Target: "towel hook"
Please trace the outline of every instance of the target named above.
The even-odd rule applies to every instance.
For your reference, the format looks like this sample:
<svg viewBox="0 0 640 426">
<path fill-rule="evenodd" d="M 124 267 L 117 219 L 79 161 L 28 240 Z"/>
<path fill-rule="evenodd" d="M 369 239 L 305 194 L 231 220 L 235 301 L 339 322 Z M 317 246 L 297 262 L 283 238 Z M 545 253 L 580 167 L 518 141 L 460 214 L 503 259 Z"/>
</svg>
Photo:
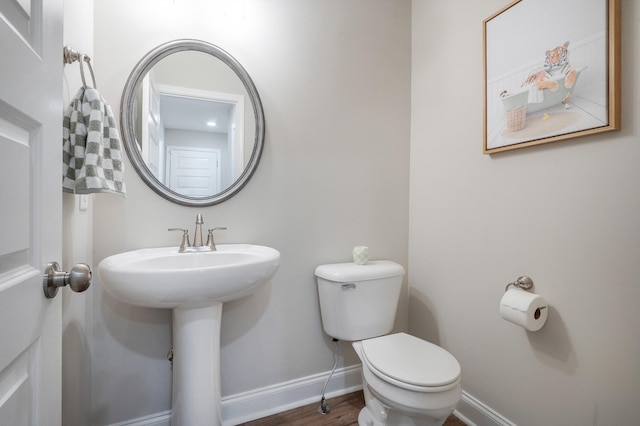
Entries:
<svg viewBox="0 0 640 426">
<path fill-rule="evenodd" d="M 80 68 L 81 77 L 83 84 L 83 85 L 86 90 L 87 86 L 86 81 L 84 75 L 83 62 L 86 62 L 88 64 L 90 73 L 92 80 L 94 89 L 97 89 L 97 87 L 95 78 L 93 70 L 91 64 L 90 59 L 86 59 L 86 55 L 82 54 L 81 53 Z"/>
<path fill-rule="evenodd" d="M 72 49 L 68 46 L 64 46 L 63 51 L 63 57 L 64 63 L 69 64 L 78 61 L 80 66 L 80 73 L 84 88 L 87 88 L 86 80 L 84 75 L 84 71 L 83 64 L 85 61 L 88 64 L 93 84 L 93 88 L 97 88 L 96 81 L 93 69 L 91 63 L 91 58 L 87 55 L 76 51 Z"/>
</svg>

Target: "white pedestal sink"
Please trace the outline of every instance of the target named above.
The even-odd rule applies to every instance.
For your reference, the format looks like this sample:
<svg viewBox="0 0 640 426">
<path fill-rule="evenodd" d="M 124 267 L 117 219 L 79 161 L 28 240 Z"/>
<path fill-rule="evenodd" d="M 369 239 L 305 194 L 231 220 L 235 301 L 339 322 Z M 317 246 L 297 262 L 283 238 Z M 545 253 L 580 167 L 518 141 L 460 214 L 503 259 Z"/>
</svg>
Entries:
<svg viewBox="0 0 640 426">
<path fill-rule="evenodd" d="M 98 272 L 105 290 L 121 301 L 137 306 L 173 309 L 173 352 L 172 426 L 221 425 L 219 342 L 222 307 L 223 302 L 237 299 L 251 294 L 274 275 L 279 265 L 280 253 L 270 247 L 242 244 L 217 245 L 217 251 L 178 253 L 178 247 L 142 249 L 114 255 L 104 259 L 98 266 Z"/>
</svg>

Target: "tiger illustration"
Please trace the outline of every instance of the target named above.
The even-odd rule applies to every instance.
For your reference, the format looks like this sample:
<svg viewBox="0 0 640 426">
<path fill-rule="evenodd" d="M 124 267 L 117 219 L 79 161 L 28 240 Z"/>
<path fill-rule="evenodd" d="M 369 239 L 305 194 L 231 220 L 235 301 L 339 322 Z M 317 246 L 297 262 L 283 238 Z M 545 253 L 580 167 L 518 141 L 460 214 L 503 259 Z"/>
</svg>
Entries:
<svg viewBox="0 0 640 426">
<path fill-rule="evenodd" d="M 565 86 L 569 88 L 573 87 L 576 79 L 576 72 L 571 66 L 568 59 L 568 50 L 569 40 L 563 44 L 545 52 L 546 57 L 544 63 L 543 70 L 531 73 L 523 83 L 522 86 L 534 83 L 538 89 L 548 89 L 555 92 L 558 88 L 558 83 L 549 79 L 556 76 L 565 76 Z"/>
<path fill-rule="evenodd" d="M 561 76 L 565 76 L 565 85 L 567 88 L 571 88 L 575 82 L 576 76 L 576 71 L 572 69 L 568 59 L 568 50 L 569 40 L 562 45 L 556 47 L 552 50 L 546 51 L 546 57 L 544 65 L 544 70 L 552 76 L 560 75 Z"/>
</svg>

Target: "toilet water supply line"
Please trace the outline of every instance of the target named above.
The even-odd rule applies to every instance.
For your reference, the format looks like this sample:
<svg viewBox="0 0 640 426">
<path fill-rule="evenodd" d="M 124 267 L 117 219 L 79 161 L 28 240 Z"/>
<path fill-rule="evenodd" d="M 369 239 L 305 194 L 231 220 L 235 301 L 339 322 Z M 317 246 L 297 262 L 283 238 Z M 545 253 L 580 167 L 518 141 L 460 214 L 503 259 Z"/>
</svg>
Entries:
<svg viewBox="0 0 640 426">
<path fill-rule="evenodd" d="M 324 415 L 330 412 L 330 407 L 326 404 L 325 393 L 328 383 L 334 373 L 337 366 L 339 354 L 339 340 L 333 337 L 333 342 L 335 343 L 336 349 L 334 356 L 334 364 L 332 369 L 324 384 L 322 391 L 320 406 L 319 405 L 318 412 L 323 415 Z"/>
</svg>

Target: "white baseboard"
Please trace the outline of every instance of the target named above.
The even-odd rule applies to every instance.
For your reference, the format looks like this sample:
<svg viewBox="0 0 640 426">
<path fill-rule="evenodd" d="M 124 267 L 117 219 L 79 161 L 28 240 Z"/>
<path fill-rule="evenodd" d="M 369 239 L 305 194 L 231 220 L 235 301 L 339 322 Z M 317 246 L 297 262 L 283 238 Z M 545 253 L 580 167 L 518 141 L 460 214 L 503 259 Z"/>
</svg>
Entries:
<svg viewBox="0 0 640 426">
<path fill-rule="evenodd" d="M 462 398 L 454 413 L 457 417 L 469 426 L 517 426 L 517 425 L 501 415 L 468 393 L 463 390 L 462 394 Z"/>
<path fill-rule="evenodd" d="M 108 426 L 170 426 L 171 415 L 171 411 L 166 411 L 164 412 L 158 413 L 122 422 L 115 423 Z"/>
<path fill-rule="evenodd" d="M 322 388 L 330 372 L 326 372 L 246 392 L 228 396 L 222 398 L 222 410 L 223 426 L 231 426 L 247 422 L 314 403 L 320 404 Z M 463 390 L 461 400 L 454 413 L 461 420 L 469 426 L 518 426 L 504 417 L 468 393 Z M 336 370 L 328 383 L 325 395 L 327 399 L 346 394 L 362 389 L 362 383 L 360 366 L 356 365 Z M 159 413 L 111 425 L 109 426 L 170 426 L 171 411 Z"/>
<path fill-rule="evenodd" d="M 322 388 L 330 372 L 325 372 L 263 388 L 229 396 L 222 398 L 222 410 L 223 426 L 231 426 L 250 421 L 317 402 L 319 407 L 321 396 Z M 356 365 L 336 370 L 329 381 L 325 394 L 325 399 L 346 394 L 362 389 L 362 383 L 360 366 Z"/>
<path fill-rule="evenodd" d="M 316 402 L 320 405 L 321 391 L 330 372 L 326 372 L 238 394 L 222 397 L 222 410 L 223 426 L 232 426 L 296 408 Z M 327 399 L 357 391 L 362 388 L 362 383 L 360 365 L 356 365 L 336 370 L 327 385 L 325 395 Z M 167 411 L 109 425 L 110 426 L 170 426 L 171 411 Z"/>
</svg>

